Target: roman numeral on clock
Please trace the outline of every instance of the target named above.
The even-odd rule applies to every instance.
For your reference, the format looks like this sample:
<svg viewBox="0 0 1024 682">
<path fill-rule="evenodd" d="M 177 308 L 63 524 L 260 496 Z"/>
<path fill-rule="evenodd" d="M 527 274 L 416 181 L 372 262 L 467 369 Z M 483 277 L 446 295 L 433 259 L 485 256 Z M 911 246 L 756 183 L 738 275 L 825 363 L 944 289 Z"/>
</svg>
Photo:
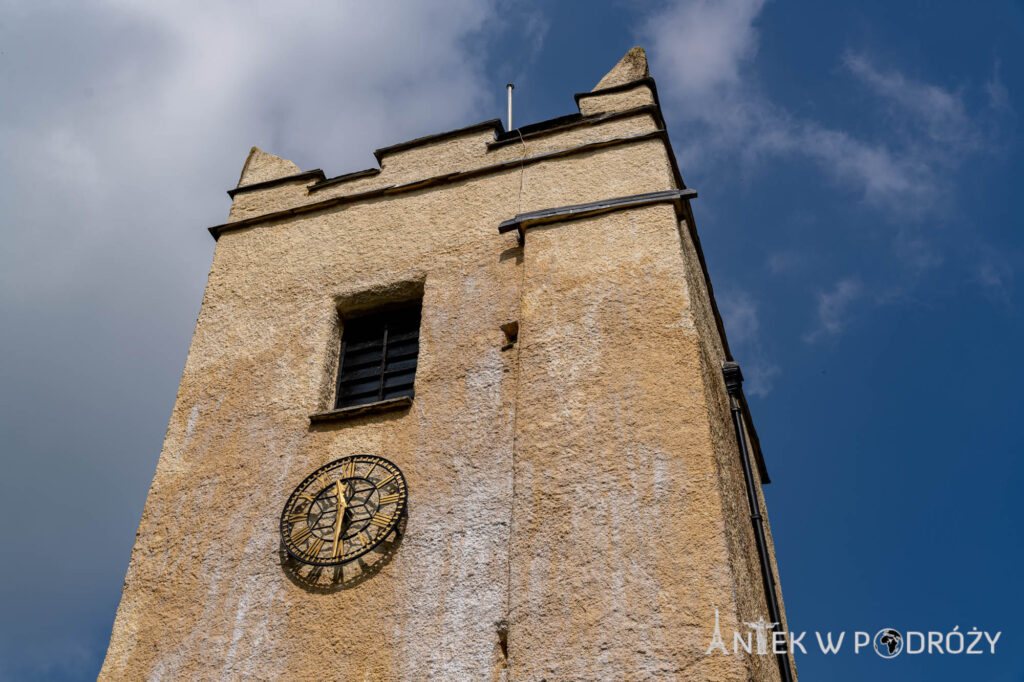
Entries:
<svg viewBox="0 0 1024 682">
<path fill-rule="evenodd" d="M 380 528 L 384 529 L 389 526 L 391 521 L 391 517 L 383 515 L 378 513 L 373 516 L 369 523 Z"/>
<path fill-rule="evenodd" d="M 300 544 L 312 535 L 312 530 L 308 527 L 310 526 L 306 526 L 300 530 L 292 535 L 292 539 L 295 544 Z"/>
</svg>

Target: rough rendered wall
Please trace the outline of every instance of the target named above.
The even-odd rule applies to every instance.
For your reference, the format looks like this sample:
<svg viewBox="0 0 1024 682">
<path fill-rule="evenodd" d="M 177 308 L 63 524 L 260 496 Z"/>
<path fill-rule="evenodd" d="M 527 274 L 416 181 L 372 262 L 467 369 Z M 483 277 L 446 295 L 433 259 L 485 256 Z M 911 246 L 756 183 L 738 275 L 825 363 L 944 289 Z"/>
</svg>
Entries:
<svg viewBox="0 0 1024 682">
<path fill-rule="evenodd" d="M 736 604 L 734 613 L 727 613 L 721 608 L 723 633 L 748 630 L 742 623 L 757 621 L 762 615 L 767 621 L 768 615 L 756 542 L 751 524 L 743 471 L 721 368 L 726 357 L 715 327 L 715 321 L 706 284 L 702 275 L 695 246 L 686 223 L 680 223 L 680 244 L 689 289 L 692 293 L 693 315 L 700 342 L 701 371 L 715 460 L 719 479 L 718 488 L 722 502 L 730 567 L 735 581 Z M 761 680 L 776 680 L 780 675 L 775 658 L 771 656 L 751 656 L 748 660 L 751 678 Z M 756 481 L 763 516 L 765 513 L 760 482 Z M 752 461 L 754 476 L 758 476 L 757 466 Z"/>
<path fill-rule="evenodd" d="M 679 248 L 673 207 L 660 205 L 530 230 L 526 242 L 511 556 L 512 562 L 510 650 L 512 670 L 529 679 L 655 679 L 677 675 L 692 679 L 746 679 L 743 658 L 703 658 L 716 607 L 733 612 L 733 584 L 701 376 L 700 346 Z"/>
<path fill-rule="evenodd" d="M 327 670 L 339 678 L 373 679 L 476 676 L 494 666 L 499 654 L 495 630 L 505 611 L 511 447 L 511 393 L 499 327 L 519 304 L 514 259 L 500 259 L 493 233 L 497 213 L 468 224 L 451 218 L 441 207 L 454 198 L 427 194 L 409 198 L 412 205 L 368 206 L 225 236 L 220 242 L 166 442 L 143 517 L 103 677 L 109 679 L 168 678 L 313 679 Z M 369 580 L 329 594 L 312 593 L 296 583 L 280 564 L 277 520 L 286 495 L 310 470 L 352 452 L 382 455 L 396 462 L 408 478 L 410 502 L 406 534 L 392 561 Z M 423 318 L 416 398 L 409 412 L 383 414 L 312 428 L 307 415 L 329 406 L 337 348 L 337 300 L 365 290 L 423 278 Z M 485 187 L 467 187 L 466 205 L 478 205 L 488 197 Z"/>
<path fill-rule="evenodd" d="M 693 247 L 680 236 L 675 208 L 662 204 L 528 229 L 525 247 L 496 227 L 517 213 L 671 189 L 676 183 L 663 140 L 647 137 L 435 186 L 346 203 L 223 233 L 217 243 L 204 301 L 128 571 L 101 679 L 567 679 L 571 678 L 773 680 L 771 668 L 741 657 L 703 657 L 718 607 L 725 632 L 763 601 L 718 367 L 722 355 Z M 311 585 L 281 555 L 277 520 L 287 495 L 309 472 L 330 461 L 359 452 L 394 460 L 408 478 L 409 510 L 404 532 L 372 565 L 349 566 L 331 589 Z M 382 171 L 310 191 L 303 179 L 236 194 L 231 220 L 243 219 L 347 194 L 482 167 L 530 155 L 652 132 L 656 120 L 648 110 L 528 137 L 523 145 L 489 145 L 490 133 L 473 132 L 385 155 Z M 313 426 L 308 415 L 332 407 L 340 334 L 339 310 L 396 299 L 411 288 L 421 289 L 423 304 L 415 399 L 410 409 Z M 602 111 L 634 106 L 645 88 L 591 98 Z M 520 321 L 519 343 L 507 351 L 501 324 Z M 278 173 L 289 163 L 261 153 L 256 159 Z"/>
<path fill-rule="evenodd" d="M 507 616 L 508 544 L 512 480 L 514 353 L 502 353 L 500 325 L 518 317 L 521 256 L 513 235 L 497 235 L 497 225 L 515 211 L 589 201 L 669 187 L 670 177 L 665 151 L 656 140 L 627 147 L 611 148 L 526 168 L 521 199 L 519 169 L 437 189 L 349 205 L 226 234 L 220 240 L 165 444 L 142 519 L 102 678 L 137 678 L 313 676 L 329 657 L 338 676 L 419 678 L 425 674 L 451 678 L 499 673 L 503 663 L 497 631 Z M 286 495 L 309 471 L 337 457 L 356 452 L 384 455 L 399 464 L 409 480 L 410 511 L 404 539 L 388 565 L 370 579 L 330 594 L 312 593 L 296 583 L 280 565 L 277 522 Z M 416 279 L 424 281 L 423 318 L 415 403 L 408 412 L 368 416 L 330 426 L 311 427 L 307 416 L 330 405 L 336 361 L 338 302 L 358 293 Z M 608 173 L 609 167 L 628 168 L 630 173 Z"/>
</svg>

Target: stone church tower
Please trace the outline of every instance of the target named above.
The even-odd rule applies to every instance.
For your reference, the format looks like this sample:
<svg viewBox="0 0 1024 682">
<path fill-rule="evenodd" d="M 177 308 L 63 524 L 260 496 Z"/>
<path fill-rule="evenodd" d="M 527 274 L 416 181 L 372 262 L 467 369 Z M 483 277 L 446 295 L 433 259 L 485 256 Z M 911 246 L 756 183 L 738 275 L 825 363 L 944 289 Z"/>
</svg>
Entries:
<svg viewBox="0 0 1024 682">
<path fill-rule="evenodd" d="M 635 47 L 589 92 L 575 95 L 580 112 L 507 131 L 497 119 L 375 150 L 379 167 L 329 178 L 254 148 L 245 162 L 226 223 L 210 228 L 216 243 L 209 279 L 164 444 L 139 527 L 101 679 L 789 680 L 793 678 L 791 657 L 733 651 L 733 632 L 750 633 L 747 621 L 785 621 L 760 489 L 768 478 L 711 290 L 686 187 L 675 161 L 643 50 Z M 708 650 L 718 624 L 730 653 Z"/>
</svg>

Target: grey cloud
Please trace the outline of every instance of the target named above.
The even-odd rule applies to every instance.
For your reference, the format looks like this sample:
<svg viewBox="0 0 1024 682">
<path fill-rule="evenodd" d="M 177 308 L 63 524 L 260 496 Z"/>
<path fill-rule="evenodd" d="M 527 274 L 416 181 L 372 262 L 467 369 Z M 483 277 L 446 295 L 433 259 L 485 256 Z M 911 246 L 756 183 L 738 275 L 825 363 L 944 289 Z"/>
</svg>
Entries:
<svg viewBox="0 0 1024 682">
<path fill-rule="evenodd" d="M 203 227 L 226 220 L 228 201 L 223 191 L 235 183 L 249 146 L 258 144 L 301 165 L 338 173 L 372 166 L 375 147 L 490 117 L 481 61 L 481 30 L 497 17 L 493 2 L 454 0 L 438 3 L 304 3 L 301 12 L 287 3 L 152 3 L 104 2 L 88 5 L 29 2 L 2 2 L 0 73 L 0 204 L 3 208 L 0 286 L 0 449 L 5 469 L 0 488 L 4 516 L 23 520 L 16 526 L 5 524 L 0 537 L 9 554 L 0 571 L 4 617 L 0 630 L 0 675 L 21 679 L 98 667 L 148 483 L 153 473 L 214 245 Z M 33 669 L 11 667 L 27 657 L 38 662 Z"/>
</svg>

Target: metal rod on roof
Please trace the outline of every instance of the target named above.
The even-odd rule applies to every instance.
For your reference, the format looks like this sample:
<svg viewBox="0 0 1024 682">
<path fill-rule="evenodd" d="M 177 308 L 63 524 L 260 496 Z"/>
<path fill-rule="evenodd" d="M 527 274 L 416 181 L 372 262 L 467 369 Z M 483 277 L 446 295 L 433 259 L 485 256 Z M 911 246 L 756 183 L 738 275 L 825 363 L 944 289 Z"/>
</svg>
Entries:
<svg viewBox="0 0 1024 682">
<path fill-rule="evenodd" d="M 513 118 L 512 114 L 513 98 L 512 92 L 514 88 L 514 83 L 507 83 L 506 87 L 507 89 L 507 130 L 513 130 Z"/>
</svg>

